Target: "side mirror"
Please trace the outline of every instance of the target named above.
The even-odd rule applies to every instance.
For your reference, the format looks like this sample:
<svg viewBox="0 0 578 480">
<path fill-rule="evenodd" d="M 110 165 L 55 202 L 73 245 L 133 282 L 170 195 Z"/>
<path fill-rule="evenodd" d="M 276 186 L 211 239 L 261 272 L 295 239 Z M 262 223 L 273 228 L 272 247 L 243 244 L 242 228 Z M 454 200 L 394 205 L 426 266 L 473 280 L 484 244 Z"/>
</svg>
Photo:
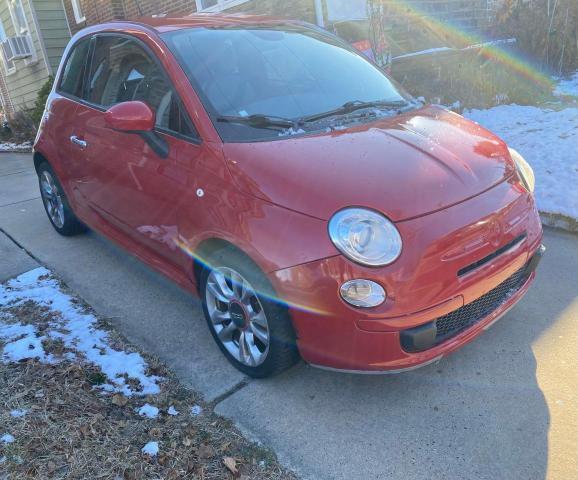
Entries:
<svg viewBox="0 0 578 480">
<path fill-rule="evenodd" d="M 149 132 L 153 130 L 155 125 L 155 115 L 151 108 L 143 102 L 139 101 L 129 101 L 117 104 L 109 108 L 105 113 L 104 118 L 107 125 L 112 129 L 129 133 L 134 133 Z"/>
<path fill-rule="evenodd" d="M 104 119 L 107 126 L 112 129 L 126 133 L 137 134 L 141 136 L 154 152 L 162 158 L 168 157 L 169 151 L 169 146 L 165 139 L 163 138 L 154 131 L 155 125 L 155 114 L 151 108 L 145 103 L 140 101 L 128 101 L 114 105 L 107 110 L 104 115 Z"/>
</svg>

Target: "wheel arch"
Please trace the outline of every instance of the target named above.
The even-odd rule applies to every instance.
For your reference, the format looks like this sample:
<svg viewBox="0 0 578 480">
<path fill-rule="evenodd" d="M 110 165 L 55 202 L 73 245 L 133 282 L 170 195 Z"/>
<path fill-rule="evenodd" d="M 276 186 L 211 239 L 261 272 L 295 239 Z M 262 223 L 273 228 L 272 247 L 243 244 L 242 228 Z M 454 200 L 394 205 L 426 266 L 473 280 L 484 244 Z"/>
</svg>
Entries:
<svg viewBox="0 0 578 480">
<path fill-rule="evenodd" d="M 212 336 L 221 350 L 234 366 L 251 377 L 262 378 L 279 373 L 297 362 L 299 357 L 297 342 L 297 336 L 289 306 L 277 297 L 274 286 L 269 276 L 249 254 L 241 247 L 225 239 L 212 237 L 205 240 L 195 249 L 194 266 L 197 288 L 201 297 L 202 308 Z M 230 249 L 233 257 L 231 266 L 235 269 L 241 267 L 240 274 L 245 277 L 246 268 L 252 264 L 263 276 L 262 280 L 253 276 L 246 277 L 266 314 L 269 336 L 269 348 L 273 348 L 259 364 L 248 366 L 235 357 L 219 339 L 213 325 L 209 311 L 207 298 L 201 294 L 201 280 L 206 274 L 204 268 L 211 263 L 211 255 L 225 248 Z"/>
<path fill-rule="evenodd" d="M 49 161 L 47 157 L 40 152 L 39 151 L 35 151 L 33 155 L 33 157 L 34 167 L 37 174 L 39 173 L 39 168 L 41 164 L 45 162 L 52 166 Z"/>
<path fill-rule="evenodd" d="M 245 251 L 241 248 L 233 243 L 225 239 L 217 237 L 212 237 L 204 240 L 198 245 L 193 254 L 191 254 L 193 261 L 193 274 L 197 290 L 200 294 L 200 286 L 203 269 L 210 264 L 210 257 L 216 252 L 225 248 L 229 248 L 236 251 L 248 259 L 257 266 L 258 266 L 257 262 Z"/>
</svg>

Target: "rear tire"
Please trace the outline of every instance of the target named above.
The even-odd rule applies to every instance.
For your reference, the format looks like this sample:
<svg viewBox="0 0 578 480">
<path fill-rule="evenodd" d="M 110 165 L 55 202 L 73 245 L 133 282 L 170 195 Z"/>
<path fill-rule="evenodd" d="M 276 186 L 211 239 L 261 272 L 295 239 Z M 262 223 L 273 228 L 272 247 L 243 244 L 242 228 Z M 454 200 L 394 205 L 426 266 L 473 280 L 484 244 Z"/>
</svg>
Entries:
<svg viewBox="0 0 578 480">
<path fill-rule="evenodd" d="M 296 346 L 296 338 L 287 307 L 278 300 L 272 286 L 262 271 L 246 256 L 232 247 L 227 247 L 214 253 L 209 259 L 210 267 L 205 267 L 201 274 L 200 289 L 204 314 L 211 333 L 217 344 L 230 363 L 243 373 L 254 378 L 263 378 L 273 376 L 293 366 L 300 358 Z"/>
<path fill-rule="evenodd" d="M 47 162 L 42 162 L 38 168 L 39 186 L 44 207 L 48 217 L 53 227 L 60 235 L 67 236 L 74 236 L 87 230 L 86 226 L 78 219 L 72 210 L 61 185 L 55 173 Z"/>
</svg>

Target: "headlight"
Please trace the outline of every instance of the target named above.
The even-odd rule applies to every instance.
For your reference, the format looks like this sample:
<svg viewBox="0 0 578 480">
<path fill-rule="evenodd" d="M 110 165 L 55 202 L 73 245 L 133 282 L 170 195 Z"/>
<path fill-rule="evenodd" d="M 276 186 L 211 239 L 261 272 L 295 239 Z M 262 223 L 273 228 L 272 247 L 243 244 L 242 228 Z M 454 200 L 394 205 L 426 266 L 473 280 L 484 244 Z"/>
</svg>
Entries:
<svg viewBox="0 0 578 480">
<path fill-rule="evenodd" d="M 532 168 L 524 158 L 515 149 L 509 148 L 510 155 L 516 165 L 517 170 L 521 180 L 525 187 L 528 191 L 533 193 L 535 188 L 535 178 L 534 173 Z"/>
<path fill-rule="evenodd" d="M 402 249 L 402 241 L 399 233 L 395 226 L 381 214 L 371 210 L 359 208 L 347 208 L 336 213 L 329 222 L 329 235 L 336 248 L 350 259 L 361 264 L 372 266 L 383 266 L 391 263 L 399 257 Z"/>
</svg>

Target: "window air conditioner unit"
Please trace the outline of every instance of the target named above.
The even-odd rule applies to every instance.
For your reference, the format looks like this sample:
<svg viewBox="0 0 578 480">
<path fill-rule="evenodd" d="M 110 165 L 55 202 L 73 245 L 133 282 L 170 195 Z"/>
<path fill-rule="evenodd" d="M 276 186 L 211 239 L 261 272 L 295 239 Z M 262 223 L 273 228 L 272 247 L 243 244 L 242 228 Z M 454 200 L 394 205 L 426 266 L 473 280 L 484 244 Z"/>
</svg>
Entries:
<svg viewBox="0 0 578 480">
<path fill-rule="evenodd" d="M 7 62 L 32 57 L 32 43 L 28 36 L 15 36 L 7 38 L 0 43 L 6 60 Z"/>
</svg>

